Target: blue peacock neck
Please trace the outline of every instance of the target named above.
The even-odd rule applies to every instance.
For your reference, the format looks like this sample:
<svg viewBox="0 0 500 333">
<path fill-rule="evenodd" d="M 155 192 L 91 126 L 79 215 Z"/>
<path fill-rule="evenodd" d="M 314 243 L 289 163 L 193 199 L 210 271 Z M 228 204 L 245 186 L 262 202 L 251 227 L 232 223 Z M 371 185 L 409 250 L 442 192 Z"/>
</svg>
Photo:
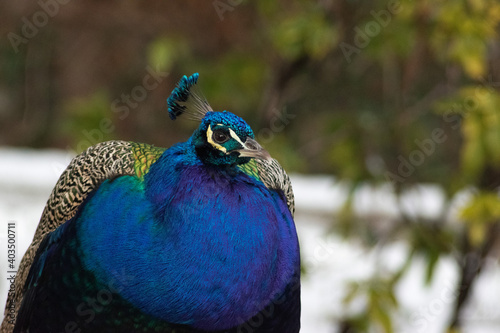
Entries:
<svg viewBox="0 0 500 333">
<path fill-rule="evenodd" d="M 114 219 L 113 215 L 105 217 L 110 225 L 109 230 L 120 230 L 121 234 L 108 236 L 114 240 L 96 256 L 108 270 L 121 265 L 120 274 L 142 281 L 131 288 L 124 288 L 120 293 L 146 313 L 170 322 L 188 324 L 204 330 L 218 330 L 233 327 L 249 319 L 265 306 L 281 296 L 292 277 L 299 272 L 298 242 L 292 218 L 284 201 L 276 192 L 268 190 L 263 184 L 231 167 L 222 168 L 200 162 L 189 141 L 170 148 L 152 166 L 144 178 L 144 184 L 130 185 L 120 184 L 119 180 L 109 183 L 108 196 L 125 203 L 134 200 L 129 209 L 122 207 L 127 215 L 127 219 Z M 142 194 L 132 193 L 129 198 L 122 186 L 142 188 Z M 150 212 L 146 217 L 141 209 L 136 209 L 137 206 L 148 207 Z M 121 257 L 121 253 L 134 253 L 133 257 Z M 90 264 L 97 270 L 101 269 L 96 265 Z M 122 182 L 134 182 L 130 178 Z M 141 220 L 141 223 L 128 222 Z"/>
</svg>

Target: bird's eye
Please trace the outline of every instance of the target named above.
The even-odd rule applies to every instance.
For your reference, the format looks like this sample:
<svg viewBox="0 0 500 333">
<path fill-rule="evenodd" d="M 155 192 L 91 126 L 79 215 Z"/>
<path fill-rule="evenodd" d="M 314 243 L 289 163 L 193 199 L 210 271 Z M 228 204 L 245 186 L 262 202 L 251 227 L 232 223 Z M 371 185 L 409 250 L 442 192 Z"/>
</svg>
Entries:
<svg viewBox="0 0 500 333">
<path fill-rule="evenodd" d="M 229 135 L 220 130 L 215 130 L 212 135 L 212 139 L 213 139 L 215 143 L 221 144 L 229 140 Z"/>
</svg>

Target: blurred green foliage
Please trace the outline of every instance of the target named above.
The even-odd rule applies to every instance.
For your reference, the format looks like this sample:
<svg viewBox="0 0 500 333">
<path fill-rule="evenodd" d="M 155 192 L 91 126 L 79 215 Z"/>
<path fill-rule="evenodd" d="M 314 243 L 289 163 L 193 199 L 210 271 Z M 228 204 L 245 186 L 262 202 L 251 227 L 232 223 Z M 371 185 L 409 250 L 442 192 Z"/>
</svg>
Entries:
<svg viewBox="0 0 500 333">
<path fill-rule="evenodd" d="M 500 199 L 497 193 L 482 191 L 473 196 L 473 197 L 463 209 L 461 213 L 461 217 L 467 224 L 471 246 L 477 247 L 484 243 L 489 230 L 487 227 L 492 224 L 497 223 L 500 219 Z"/>
<path fill-rule="evenodd" d="M 111 123 L 109 116 L 109 106 L 111 102 L 108 94 L 104 91 L 98 91 L 90 96 L 83 99 L 79 98 L 68 102 L 68 104 L 65 108 L 67 112 L 61 126 L 62 130 L 69 135 L 74 135 L 89 140 L 88 134 L 90 129 L 96 133 L 99 132 L 92 141 L 92 138 L 88 144 L 77 147 L 78 153 L 90 146 L 102 141 L 110 140 L 113 138 L 112 131 L 107 128 L 113 128 L 113 125 L 102 127 L 103 119 L 106 124 Z M 107 118 L 110 122 L 105 122 Z"/>
<path fill-rule="evenodd" d="M 381 277 L 375 273 L 375 276 L 366 281 L 358 281 L 351 284 L 343 300 L 344 304 L 350 304 L 357 296 L 362 295 L 366 298 L 366 307 L 363 312 L 356 314 L 345 319 L 345 325 L 349 326 L 351 330 L 362 332 L 370 331 L 371 325 L 378 331 L 389 333 L 395 332 L 390 315 L 394 310 L 398 308 L 398 302 L 396 298 L 394 288 L 397 280 L 392 277 L 388 278 Z"/>
<path fill-rule="evenodd" d="M 273 45 L 277 51 L 284 59 L 293 60 L 301 56 L 306 55 L 314 59 L 322 59 L 329 53 L 338 42 L 338 33 L 332 25 L 327 19 L 324 12 L 316 6 L 312 6 L 309 10 L 294 13 L 280 21 L 270 30 L 270 35 Z"/>
</svg>

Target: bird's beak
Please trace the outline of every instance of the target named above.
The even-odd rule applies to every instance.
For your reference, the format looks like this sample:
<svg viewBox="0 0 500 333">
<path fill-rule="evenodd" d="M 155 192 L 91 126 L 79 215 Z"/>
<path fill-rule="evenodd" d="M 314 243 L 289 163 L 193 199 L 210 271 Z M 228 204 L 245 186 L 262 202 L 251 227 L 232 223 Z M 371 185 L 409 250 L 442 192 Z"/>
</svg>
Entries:
<svg viewBox="0 0 500 333">
<path fill-rule="evenodd" d="M 240 157 L 247 157 L 265 160 L 270 160 L 271 158 L 270 154 L 264 149 L 261 147 L 257 141 L 249 137 L 247 137 L 247 138 L 243 145 L 243 149 L 236 150 L 240 155 Z"/>
</svg>

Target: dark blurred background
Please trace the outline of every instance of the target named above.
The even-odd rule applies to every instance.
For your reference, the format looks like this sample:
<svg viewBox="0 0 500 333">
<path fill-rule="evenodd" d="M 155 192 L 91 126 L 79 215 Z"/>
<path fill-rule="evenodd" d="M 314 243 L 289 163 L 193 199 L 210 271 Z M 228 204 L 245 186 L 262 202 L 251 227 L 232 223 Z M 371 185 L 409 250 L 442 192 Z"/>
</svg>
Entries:
<svg viewBox="0 0 500 333">
<path fill-rule="evenodd" d="M 441 127 L 448 139 L 437 147 L 439 153 L 428 157 L 408 180 L 438 181 L 458 168 L 462 133 L 439 113 L 439 102 L 453 100 L 468 85 L 496 92 L 499 73 L 500 52 L 496 31 L 499 15 L 496 1 L 451 1 L 434 3 L 426 1 L 254 1 L 164 2 L 43 0 L 39 2 L 25 1 L 3 2 L 1 6 L 0 81 L 0 143 L 4 145 L 69 148 L 80 151 L 89 143 L 113 138 L 141 141 L 167 146 L 188 135 L 193 128 L 183 122 L 173 123 L 168 119 L 165 100 L 182 74 L 201 73 L 200 86 L 214 108 L 229 110 L 245 117 L 255 129 L 272 129 L 261 131 L 261 142 L 286 161 L 287 168 L 304 172 L 331 172 L 351 178 L 385 178 L 384 171 L 397 172 L 399 154 L 407 157 L 415 147 L 415 139 L 423 140 L 431 136 L 431 129 Z M 98 132 L 102 119 L 111 119 L 113 128 Z M 158 75 L 149 82 L 147 90 L 143 82 L 152 71 Z M 461 112 L 459 108 L 442 106 L 441 111 Z"/>
<path fill-rule="evenodd" d="M 55 147 L 79 152 L 98 142 L 111 139 L 139 141 L 167 147 L 188 137 L 197 124 L 185 120 L 171 121 L 167 115 L 166 99 L 181 76 L 200 72 L 199 85 L 214 109 L 231 111 L 245 118 L 256 132 L 257 138 L 290 172 L 331 174 L 347 181 L 353 192 L 361 182 L 389 183 L 397 195 L 416 184 L 431 183 L 439 185 L 446 193 L 446 208 L 457 193 L 465 188 L 474 188 L 474 194 L 457 215 L 460 224 L 450 226 L 448 210 L 431 222 L 402 215 L 384 230 L 384 239 L 405 239 L 412 248 L 408 261 L 418 254 L 427 260 L 429 281 L 440 255 L 454 253 L 460 273 L 454 314 L 449 327 L 458 328 L 461 309 L 486 257 L 498 258 L 499 200 L 496 192 L 500 179 L 500 42 L 499 36 L 500 2 L 489 0 L 411 1 L 332 1 L 244 1 L 240 0 L 190 1 L 127 1 L 19 0 L 1 2 L 0 10 L 0 145 L 38 148 Z M 348 237 L 361 238 L 369 247 L 379 243 L 381 238 L 370 221 L 354 216 L 348 199 L 344 208 L 332 225 L 332 230 Z M 392 326 L 385 311 L 390 312 L 392 305 L 382 306 L 377 302 L 367 305 L 367 317 L 345 318 L 344 332 L 362 331 L 374 321 L 388 333 Z M 399 273 L 383 281 L 387 285 L 377 291 L 391 299 L 393 285 L 405 270 L 405 265 Z M 384 308 L 383 314 L 370 312 L 370 306 Z"/>
</svg>

